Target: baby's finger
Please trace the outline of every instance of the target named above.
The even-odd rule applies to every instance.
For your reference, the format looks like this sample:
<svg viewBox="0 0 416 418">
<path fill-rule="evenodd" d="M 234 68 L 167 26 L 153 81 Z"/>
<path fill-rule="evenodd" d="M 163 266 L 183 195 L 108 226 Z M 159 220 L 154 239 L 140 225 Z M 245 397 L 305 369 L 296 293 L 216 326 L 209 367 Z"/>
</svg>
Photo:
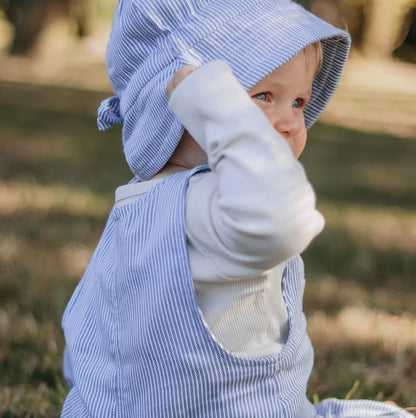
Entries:
<svg viewBox="0 0 416 418">
<path fill-rule="evenodd" d="M 169 99 L 173 91 L 179 84 L 184 79 L 196 69 L 196 67 L 192 66 L 186 66 L 179 69 L 168 83 L 166 87 L 166 92 Z"/>
</svg>

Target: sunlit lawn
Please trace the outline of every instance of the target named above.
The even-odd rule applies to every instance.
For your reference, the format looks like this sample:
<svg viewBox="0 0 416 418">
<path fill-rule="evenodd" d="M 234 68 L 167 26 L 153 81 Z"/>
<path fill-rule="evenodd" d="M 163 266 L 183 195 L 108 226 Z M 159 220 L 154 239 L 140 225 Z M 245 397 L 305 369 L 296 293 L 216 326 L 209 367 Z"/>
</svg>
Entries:
<svg viewBox="0 0 416 418">
<path fill-rule="evenodd" d="M 310 383 L 310 392 L 316 392 L 321 397 L 334 396 L 343 397 L 356 379 L 360 379 L 360 386 L 355 396 L 382 400 L 391 399 L 404 406 L 416 406 L 416 145 L 416 138 L 406 139 L 383 135 L 376 135 L 327 126 L 317 125 L 310 134 L 309 145 L 304 161 L 310 177 L 316 188 L 319 204 L 327 220 L 327 229 L 304 254 L 308 281 L 305 300 L 305 309 L 308 316 L 310 334 L 314 343 L 316 355 L 316 367 Z"/>
<path fill-rule="evenodd" d="M 114 188 L 130 179 L 122 153 L 119 127 L 103 134 L 97 132 L 95 122 L 96 106 L 107 95 L 54 87 L 47 88 L 0 82 L 0 412 L 2 417 L 27 416 L 58 416 L 67 389 L 61 374 L 63 342 L 60 321 L 64 307 L 84 269 L 100 235 L 113 200 Z M 307 281 L 305 308 L 309 321 L 309 330 L 315 346 L 316 366 L 309 387 L 309 395 L 344 397 L 356 380 L 361 382 L 355 397 L 395 401 L 406 407 L 416 406 L 416 184 L 416 140 L 369 134 L 318 124 L 311 130 L 308 148 L 303 160 L 318 195 L 319 206 L 326 216 L 327 228 L 305 254 Z"/>
</svg>

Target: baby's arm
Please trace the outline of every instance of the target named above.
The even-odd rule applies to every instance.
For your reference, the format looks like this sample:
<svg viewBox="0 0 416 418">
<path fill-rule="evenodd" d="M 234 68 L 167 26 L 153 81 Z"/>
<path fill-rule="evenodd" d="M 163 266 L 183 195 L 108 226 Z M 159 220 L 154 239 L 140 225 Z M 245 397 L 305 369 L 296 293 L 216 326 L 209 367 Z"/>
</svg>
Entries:
<svg viewBox="0 0 416 418">
<path fill-rule="evenodd" d="M 226 63 L 216 61 L 206 65 L 191 74 L 193 69 L 188 67 L 177 73 L 166 90 L 171 93 L 170 107 L 193 137 L 206 152 L 212 173 L 196 177 L 187 199 L 187 221 L 192 224 L 189 230 L 199 232 L 188 238 L 204 252 L 222 254 L 237 265 L 243 265 L 245 274 L 254 274 L 271 268 L 287 260 L 304 250 L 310 242 L 323 228 L 323 217 L 315 208 L 315 196 L 312 188 L 307 180 L 302 165 L 295 160 L 289 147 L 281 135 L 277 133 L 266 118 L 235 79 Z M 223 272 L 224 276 L 243 275 L 238 272 Z M 215 235 L 215 239 L 205 239 Z M 180 80 L 189 74 L 184 81 Z"/>
</svg>

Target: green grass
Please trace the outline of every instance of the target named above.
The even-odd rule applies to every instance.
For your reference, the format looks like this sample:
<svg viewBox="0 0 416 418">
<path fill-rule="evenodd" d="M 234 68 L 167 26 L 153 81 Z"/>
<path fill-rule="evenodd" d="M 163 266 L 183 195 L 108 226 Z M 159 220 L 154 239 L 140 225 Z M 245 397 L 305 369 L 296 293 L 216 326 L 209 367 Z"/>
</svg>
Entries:
<svg viewBox="0 0 416 418">
<path fill-rule="evenodd" d="M 357 378 L 361 383 L 354 396 L 382 400 L 392 400 L 407 407 L 416 406 L 416 242 L 416 165 L 416 138 L 400 138 L 386 135 L 365 133 L 338 127 L 317 124 L 310 132 L 308 146 L 303 158 L 309 177 L 316 189 L 319 206 L 326 218 L 327 226 L 323 234 L 317 238 L 304 254 L 307 276 L 307 286 L 305 296 L 305 310 L 309 320 L 309 331 L 315 347 L 316 366 L 309 384 L 310 393 L 318 393 L 321 399 L 330 396 L 343 397 Z"/>
<path fill-rule="evenodd" d="M 60 326 L 63 310 L 99 238 L 112 202 L 115 187 L 129 180 L 131 176 L 123 160 L 119 127 L 107 133 L 99 133 L 96 128 L 95 113 L 98 103 L 107 95 L 56 87 L 42 87 L 1 82 L 0 109 L 1 140 L 0 145 L 0 399 L 0 417 L 49 417 L 58 416 L 67 391 L 61 371 L 62 353 L 64 342 Z"/>
<path fill-rule="evenodd" d="M 62 353 L 64 344 L 60 323 L 64 308 L 86 265 L 104 226 L 113 199 L 115 187 L 128 181 L 130 177 L 122 152 L 119 127 L 102 134 L 96 131 L 95 114 L 98 104 L 107 94 L 55 87 L 39 87 L 28 84 L 0 82 L 0 374 L 0 417 L 57 417 L 67 391 L 61 372 Z M 353 397 L 395 401 L 404 406 L 416 406 L 416 216 L 414 210 L 416 202 L 416 139 L 370 134 L 317 123 L 310 133 L 309 143 L 302 160 L 317 191 L 319 205 L 327 220 L 327 229 L 305 253 L 307 279 L 305 310 L 309 319 L 309 330 L 315 346 L 316 364 L 309 386 L 310 398 L 315 394 L 321 399 L 331 396 L 344 397 L 357 379 L 361 383 Z"/>
</svg>

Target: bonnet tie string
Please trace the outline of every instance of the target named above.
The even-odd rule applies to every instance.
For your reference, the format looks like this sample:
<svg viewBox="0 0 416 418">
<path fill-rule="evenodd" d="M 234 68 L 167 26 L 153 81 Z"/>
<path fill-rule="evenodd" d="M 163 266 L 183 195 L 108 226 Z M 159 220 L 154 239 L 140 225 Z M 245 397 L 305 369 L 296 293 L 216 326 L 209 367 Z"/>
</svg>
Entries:
<svg viewBox="0 0 416 418">
<path fill-rule="evenodd" d="M 120 114 L 120 102 L 119 97 L 115 96 L 106 99 L 102 101 L 97 113 L 98 113 L 97 122 L 98 128 L 100 131 L 104 131 L 110 128 L 115 124 L 123 124 L 123 118 Z"/>
</svg>

